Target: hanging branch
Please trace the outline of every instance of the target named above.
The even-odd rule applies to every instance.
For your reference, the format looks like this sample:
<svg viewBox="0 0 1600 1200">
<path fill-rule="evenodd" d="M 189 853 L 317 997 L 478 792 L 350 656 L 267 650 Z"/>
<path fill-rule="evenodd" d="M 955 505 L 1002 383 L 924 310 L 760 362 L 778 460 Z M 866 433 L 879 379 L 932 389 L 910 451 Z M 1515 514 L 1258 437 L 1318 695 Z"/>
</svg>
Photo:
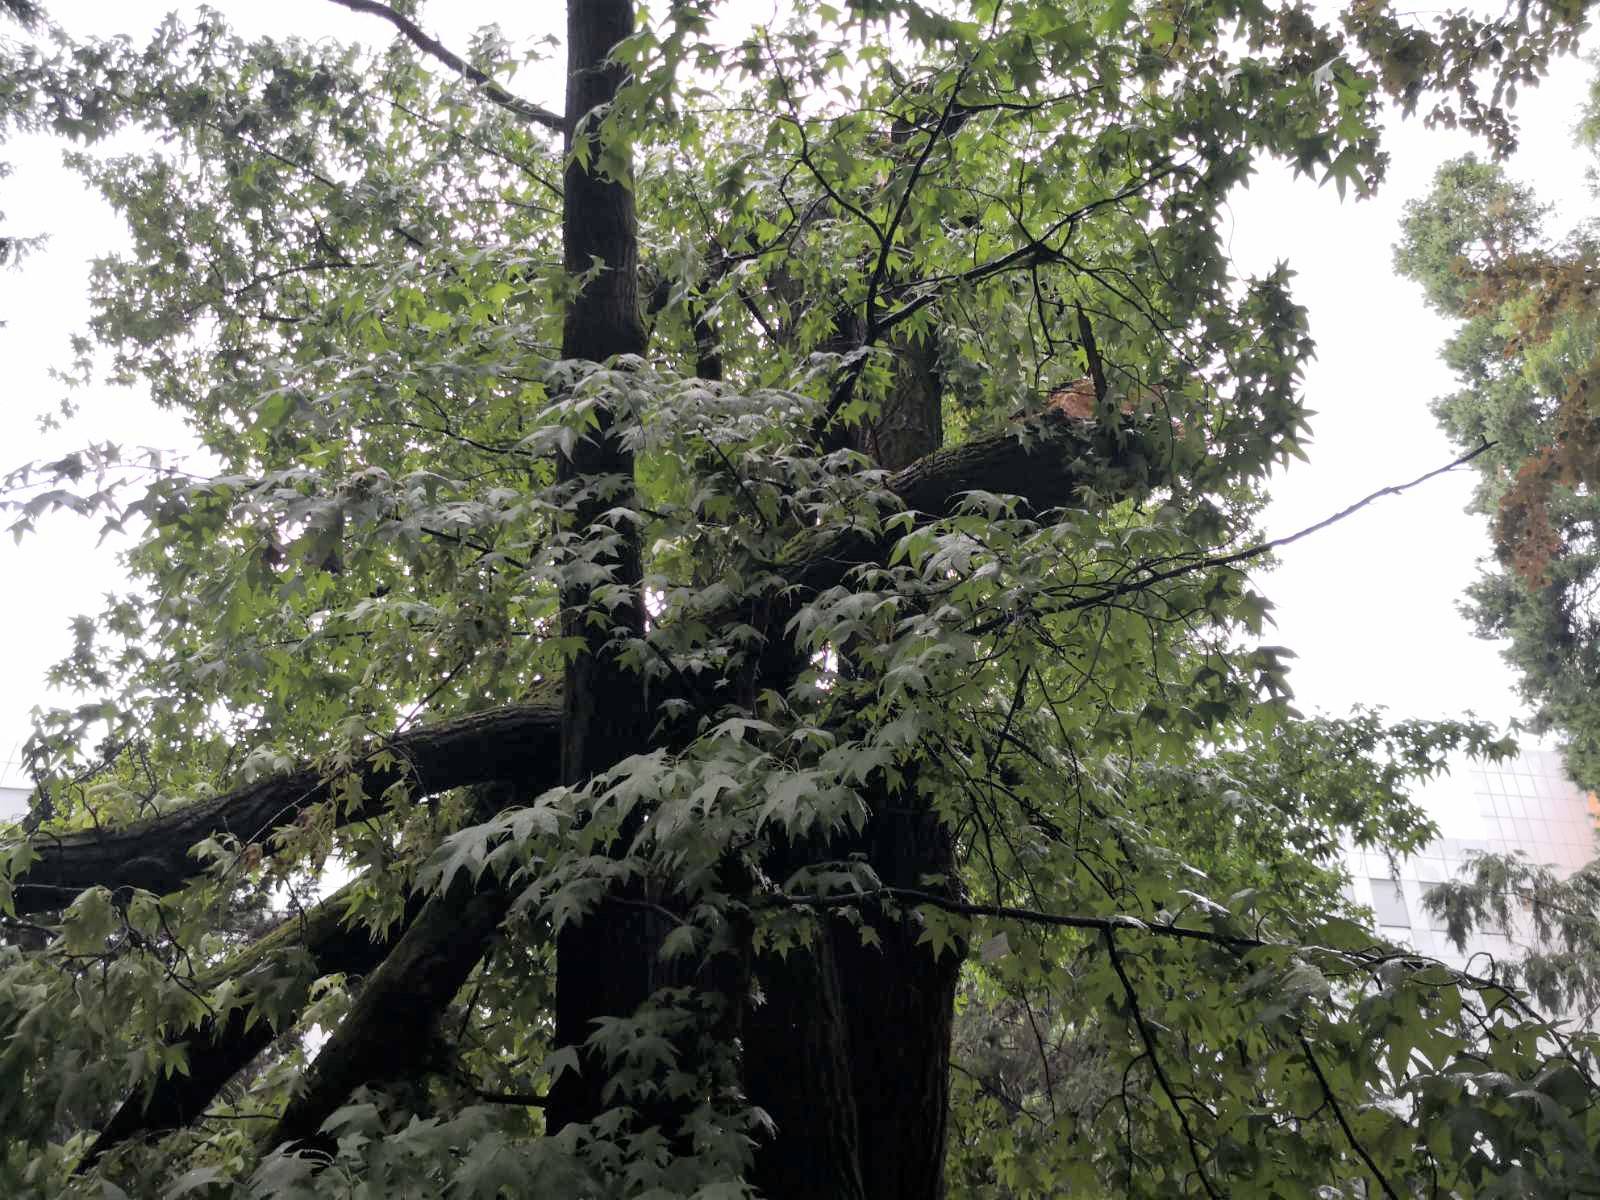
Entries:
<svg viewBox="0 0 1600 1200">
<path fill-rule="evenodd" d="M 1220 1196 L 1205 1170 L 1205 1159 L 1200 1142 L 1160 1059 L 1154 1036 L 1145 1019 L 1135 990 L 1123 964 L 1116 944 L 1114 931 L 1107 927 L 1102 931 L 1113 968 L 1122 986 L 1129 1009 L 1158 1083 L 1180 1124 L 1198 1177 L 1203 1189 L 1211 1200 L 1220 1200 Z"/>
<path fill-rule="evenodd" d="M 1051 609 L 1051 613 L 1062 613 L 1102 606 L 1124 596 L 1194 572 L 1233 565 L 1255 559 L 1294 543 L 1341 522 L 1380 498 L 1400 495 L 1434 478 L 1472 461 L 1492 448 L 1496 443 L 1486 441 L 1477 447 L 1447 464 L 1429 471 L 1405 483 L 1385 486 L 1326 518 L 1286 536 L 1258 543 L 1234 552 L 1196 559 L 1165 570 L 1142 574 Z M 1014 621 L 1017 616 L 1009 613 L 973 627 L 969 632 L 977 636 L 993 632 Z"/>
</svg>

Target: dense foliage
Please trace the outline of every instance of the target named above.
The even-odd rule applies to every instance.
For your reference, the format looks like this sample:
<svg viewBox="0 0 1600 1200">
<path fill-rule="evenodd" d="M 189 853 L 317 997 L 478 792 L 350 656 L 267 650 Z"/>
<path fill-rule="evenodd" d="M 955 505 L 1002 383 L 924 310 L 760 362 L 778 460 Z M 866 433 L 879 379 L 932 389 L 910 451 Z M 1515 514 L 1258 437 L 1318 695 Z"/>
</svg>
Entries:
<svg viewBox="0 0 1600 1200">
<path fill-rule="evenodd" d="M 9 1195 L 862 1196 L 1574 1195 L 1600 1187 L 1594 1041 L 1552 1027 L 1519 993 L 1376 942 L 1340 889 L 1339 840 L 1407 850 L 1430 832 L 1404 790 L 1455 751 L 1498 748 L 1480 726 L 1302 718 L 1288 704 L 1284 649 L 1260 643 L 1270 606 L 1245 577 L 1267 470 L 1302 453 L 1301 366 L 1313 347 L 1286 270 L 1239 279 L 1219 240 L 1221 208 L 1263 154 L 1360 193 L 1382 182 L 1381 97 L 1509 142 L 1501 99 L 1570 42 L 1582 9 L 1526 7 L 1498 22 L 1448 15 L 1427 28 L 1365 2 L 1331 25 L 1293 5 L 1085 2 L 801 4 L 792 18 L 751 26 L 707 3 L 673 3 L 638 21 L 625 0 L 571 4 L 564 117 L 509 91 L 522 52 L 488 29 L 458 59 L 396 8 L 344 0 L 400 33 L 387 50 L 235 37 L 217 13 L 165 23 L 147 46 L 45 35 L 5 46 L 0 121 L 77 141 L 76 166 L 128 220 L 133 251 L 98 263 L 80 375 L 135 385 L 186 416 L 207 469 L 97 443 L 7 477 L 15 531 L 64 506 L 127 534 L 132 589 L 77 625 L 77 648 L 55 677 L 89 699 L 43 718 L 33 749 L 41 783 L 24 830 L 0 844 L 0 1190 Z M 353 879 L 318 905 L 310 885 L 334 863 Z M 102 155 L 97 146 L 142 129 L 147 150 Z"/>
<path fill-rule="evenodd" d="M 1423 285 L 1431 304 L 1462 323 L 1446 349 L 1446 360 L 1461 376 L 1462 390 L 1435 402 L 1439 420 L 1459 443 L 1494 442 L 1481 461 L 1476 506 L 1494 519 L 1495 559 L 1469 596 L 1469 610 L 1486 636 L 1509 638 L 1509 654 L 1542 726 L 1563 732 L 1574 777 L 1590 788 L 1600 783 L 1600 726 L 1592 697 L 1598 668 L 1592 595 L 1596 577 L 1594 488 L 1600 452 L 1590 398 L 1596 373 L 1596 318 L 1592 295 L 1597 247 L 1589 221 L 1558 239 L 1549 228 L 1549 212 L 1530 189 L 1506 177 L 1500 166 L 1468 158 L 1443 167 L 1431 195 L 1410 208 L 1396 264 Z M 1581 148 L 1593 152 L 1593 118 L 1581 125 Z"/>
<path fill-rule="evenodd" d="M 1561 735 L 1569 771 L 1586 788 L 1600 787 L 1600 713 L 1595 697 L 1600 665 L 1595 589 L 1600 580 L 1595 487 L 1600 480 L 1600 424 L 1593 413 L 1599 327 L 1592 291 L 1600 251 L 1591 217 L 1560 238 L 1535 190 L 1508 177 L 1499 165 L 1468 157 L 1442 167 L 1429 196 L 1409 206 L 1396 266 L 1421 284 L 1431 305 L 1461 323 L 1445 349 L 1446 362 L 1458 373 L 1462 388 L 1434 403 L 1442 427 L 1462 446 L 1493 443 L 1477 462 L 1481 474 L 1473 505 L 1492 519 L 1493 555 L 1465 603 L 1483 636 L 1506 640 L 1507 654 L 1536 713 L 1535 727 Z M 1520 856 L 1482 855 L 1468 877 L 1440 890 L 1434 899 L 1459 939 L 1478 926 L 1506 927 L 1507 920 L 1525 914 L 1533 951 L 1512 968 L 1545 1005 L 1590 1014 L 1600 1002 L 1600 939 L 1594 863 L 1567 880 Z M 1592 95 L 1575 131 L 1578 148 L 1591 164 L 1597 144 L 1596 96 Z"/>
</svg>

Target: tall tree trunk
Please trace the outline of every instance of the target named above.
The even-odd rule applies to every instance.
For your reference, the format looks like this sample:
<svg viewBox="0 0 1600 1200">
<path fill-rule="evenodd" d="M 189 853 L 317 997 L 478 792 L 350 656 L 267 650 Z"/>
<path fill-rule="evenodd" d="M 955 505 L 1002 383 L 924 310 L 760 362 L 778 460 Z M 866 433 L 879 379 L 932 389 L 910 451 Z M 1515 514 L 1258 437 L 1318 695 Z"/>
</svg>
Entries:
<svg viewBox="0 0 1600 1200">
<path fill-rule="evenodd" d="M 936 1200 L 943 1195 L 952 1013 L 961 957 L 949 949 L 936 956 L 913 915 L 870 905 L 860 914 L 877 934 L 877 945 L 864 944 L 859 929 L 843 919 L 821 919 L 812 947 L 760 957 L 755 968 L 766 999 L 746 1016 L 746 1083 L 752 1099 L 774 1118 L 777 1136 L 759 1149 L 754 1182 L 770 1200 L 799 1200 L 815 1196 L 880 1200 Z M 935 875 L 954 885 L 954 847 L 948 831 L 917 790 L 914 773 L 897 789 L 882 784 L 869 799 L 873 810 L 861 835 L 820 845 L 781 849 L 767 873 L 781 879 L 805 861 L 861 854 L 888 885 L 921 888 Z M 936 341 L 931 333 L 925 340 L 897 342 L 894 386 L 874 418 L 851 431 L 852 444 L 887 469 L 899 469 L 939 448 L 942 432 Z"/>
<path fill-rule="evenodd" d="M 921 941 L 922 927 L 911 914 L 880 911 L 864 913 L 880 937 L 878 946 L 865 945 L 855 930 L 835 920 L 836 952 L 853 1072 L 852 1076 L 866 1195 L 884 1200 L 935 1200 L 943 1195 L 951 1028 L 961 955 L 948 947 L 941 953 Z M 899 789 L 881 788 L 858 848 L 889 886 L 923 888 L 931 876 L 946 881 L 938 890 L 953 891 L 956 870 L 952 837 L 908 771 Z M 895 382 L 876 419 L 862 429 L 867 448 L 880 466 L 896 471 L 940 449 L 943 437 L 937 336 L 931 331 L 919 339 L 895 338 Z"/>
<path fill-rule="evenodd" d="M 823 1195 L 851 1200 L 934 1200 L 942 1191 L 949 1028 L 958 956 L 935 960 L 907 919 L 877 913 L 882 949 L 863 948 L 852 930 L 827 920 L 811 952 L 763 962 L 768 1004 L 733 1022 L 746 1036 L 745 1080 L 752 1099 L 775 1117 L 778 1134 L 757 1160 L 756 1182 L 775 1200 Z M 565 314 L 563 357 L 594 360 L 643 351 L 645 340 L 636 291 L 637 232 L 628 181 L 600 175 L 598 116 L 616 96 L 622 72 L 606 58 L 633 29 L 631 0 L 569 0 L 567 117 L 571 136 L 589 140 L 566 166 L 564 204 L 565 264 L 575 277 L 600 264 Z M 628 537 L 608 565 L 612 580 L 630 588 L 630 608 L 597 627 L 583 617 L 590 604 L 588 589 L 573 587 L 562 594 L 565 632 L 584 643 L 566 674 L 562 738 L 563 779 L 579 784 L 646 744 L 648 723 L 639 682 L 611 654 L 609 627 L 638 636 L 644 630 L 638 541 Z M 631 1013 L 653 993 L 659 928 L 649 909 L 618 896 L 558 936 L 556 1038 L 560 1045 L 582 1045 L 598 1017 Z M 940 444 L 938 384 L 930 341 L 895 347 L 901 361 L 893 394 L 866 433 L 872 441 L 863 447 L 889 469 L 910 463 Z M 912 790 L 882 791 L 862 842 L 885 880 L 916 885 L 928 874 L 951 874 L 949 838 Z M 562 463 L 560 476 L 578 489 L 574 528 L 582 534 L 631 487 L 634 463 L 603 412 L 599 429 Z M 581 1073 L 566 1072 L 552 1090 L 547 1116 L 552 1130 L 602 1112 L 605 1065 L 585 1056 Z M 728 995 L 728 1010 L 739 1009 L 743 996 Z M 626 161 L 612 149 L 606 161 Z"/>
<path fill-rule="evenodd" d="M 854 430 L 853 444 L 885 469 L 897 470 L 939 449 L 942 442 L 941 383 L 937 368 L 938 346 L 936 336 L 931 332 L 921 337 L 894 337 L 890 345 L 895 357 L 894 381 L 876 416 Z"/>
<path fill-rule="evenodd" d="M 875 1200 L 936 1200 L 943 1195 L 952 1014 L 962 955 L 954 949 L 921 942 L 923 926 L 913 913 L 866 906 L 861 915 L 877 934 L 877 945 L 864 944 L 857 928 L 837 919 L 831 923 L 845 1024 L 865 1194 Z M 872 798 L 874 810 L 858 843 L 846 848 L 863 854 L 888 886 L 953 892 L 955 865 L 951 834 L 916 786 L 914 774 L 898 789 L 883 788 Z M 936 889 L 925 881 L 932 875 L 947 881 Z"/>
<path fill-rule="evenodd" d="M 563 358 L 596 361 L 644 351 L 645 333 L 638 305 L 636 221 L 630 180 L 601 174 L 603 119 L 623 80 L 622 69 L 608 60 L 613 49 L 634 30 L 632 0 L 568 0 L 568 156 L 564 177 L 563 226 L 565 268 L 575 278 L 592 272 L 569 305 L 563 327 Z M 580 784 L 644 746 L 648 729 L 640 679 L 620 663 L 612 645 L 614 634 L 643 636 L 640 543 L 625 529 L 618 547 L 601 559 L 613 583 L 625 586 L 629 599 L 599 623 L 589 621 L 594 589 L 586 584 L 562 589 L 563 632 L 584 644 L 565 671 L 561 775 L 568 784 Z M 557 939 L 556 1041 L 562 1046 L 581 1046 L 601 1017 L 632 1013 L 653 989 L 653 923 L 645 909 L 607 902 L 578 924 L 564 926 Z M 580 538 L 596 530 L 601 513 L 632 500 L 633 457 L 618 436 L 614 414 L 601 410 L 598 427 L 558 463 L 558 478 L 575 489 L 573 532 Z M 551 1129 L 595 1117 L 603 1108 L 604 1064 L 584 1056 L 582 1072 L 565 1072 L 552 1088 L 547 1116 Z M 627 162 L 612 145 L 605 161 Z"/>
<path fill-rule="evenodd" d="M 811 946 L 760 956 L 755 970 L 764 995 L 762 1002 L 751 1005 L 745 1015 L 745 1084 L 749 1097 L 771 1117 L 776 1133 L 758 1148 L 752 1182 L 766 1200 L 799 1200 L 803 1197 L 826 1197 L 830 1200 L 868 1200 L 862 1174 L 860 1133 L 853 1083 L 854 1068 L 832 929 L 824 924 Z"/>
</svg>

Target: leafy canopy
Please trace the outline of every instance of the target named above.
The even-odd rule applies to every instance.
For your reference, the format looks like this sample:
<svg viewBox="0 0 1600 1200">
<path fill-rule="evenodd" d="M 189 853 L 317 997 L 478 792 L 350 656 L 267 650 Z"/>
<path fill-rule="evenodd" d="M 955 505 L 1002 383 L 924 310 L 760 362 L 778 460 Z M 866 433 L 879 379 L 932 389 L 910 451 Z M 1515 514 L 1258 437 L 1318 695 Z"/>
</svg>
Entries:
<svg viewBox="0 0 1600 1200">
<path fill-rule="evenodd" d="M 563 145 L 539 113 L 401 41 L 379 52 L 302 39 L 241 40 L 216 12 L 164 23 L 147 45 L 46 36 L 7 45 L 0 120 L 74 141 L 73 165 L 127 218 L 134 249 L 97 263 L 83 375 L 136 386 L 183 413 L 213 471 L 96 443 L 6 478 L 14 532 L 65 506 L 126 535 L 132 588 L 76 623 L 77 645 L 54 678 L 88 699 L 42 719 L 34 748 L 42 782 L 28 836 L 4 843 L 0 964 L 0 1189 L 11 1195 L 740 1195 L 765 1122 L 741 1090 L 716 965 L 740 954 L 799 957 L 842 921 L 871 947 L 883 912 L 915 922 L 927 954 L 962 956 L 947 1178 L 955 1195 L 1558 1195 L 1595 1187 L 1594 1043 L 1547 1024 L 1517 992 L 1377 943 L 1339 888 L 1339 839 L 1406 850 L 1430 832 L 1403 792 L 1458 748 L 1495 749 L 1479 726 L 1304 720 L 1289 707 L 1285 649 L 1261 644 L 1270 608 L 1242 572 L 1268 469 L 1303 453 L 1300 368 L 1313 347 L 1286 268 L 1240 279 L 1220 242 L 1221 208 L 1263 155 L 1362 195 L 1381 183 L 1380 98 L 1508 140 L 1501 99 L 1570 41 L 1581 13 L 1554 6 L 1420 27 L 1381 5 L 1356 4 L 1333 23 L 1295 5 L 1042 2 L 808 4 L 768 25 L 712 24 L 712 4 L 670 4 L 616 50 L 629 81 L 575 143 L 582 165 L 631 186 L 646 350 L 599 364 L 561 358 L 563 313 L 605 269 L 563 266 Z M 347 925 L 367 944 L 471 888 L 505 898 L 498 939 L 444 1015 L 421 1066 L 340 1106 L 322 1159 L 296 1154 L 273 1135 L 290 1097 L 320 1090 L 305 1034 L 363 1020 L 355 977 L 311 952 Z M 421 737 L 500 704 L 534 718 L 593 639 L 638 679 L 654 731 L 645 750 L 563 786 L 558 764 L 454 774 L 481 787 L 435 786 Z M 579 1061 L 552 1029 L 557 943 L 616 897 L 643 896 L 671 920 L 658 954 L 681 985 L 596 1025 L 588 1046 L 611 1064 L 602 1115 L 556 1132 L 540 1115 L 550 1082 Z M 215 824 L 138 864 L 143 884 L 38 900 L 29 882 L 130 821 L 178 836 L 240 781 L 270 787 L 299 762 L 316 771 L 264 828 Z M 792 846 L 849 844 L 884 796 L 915 798 L 952 839 L 953 873 L 892 886 L 871 854 L 820 854 L 773 875 Z M 234 1033 L 271 1027 L 271 1048 L 174 1132 L 84 1158 L 118 1104 L 151 1105 Z M 932 356 L 943 453 L 891 474 L 878 446 L 914 355 Z M 622 475 L 556 471 L 612 428 L 635 463 Z M 486 29 L 465 56 L 483 78 L 511 82 L 524 53 Z M 311 877 L 336 860 L 356 874 L 332 905 L 301 912 Z M 1093 420 L 1040 411 L 1050 393 L 1092 379 Z M 147 131 L 148 151 L 100 153 L 124 129 Z M 267 905 L 290 918 L 252 946 Z M 639 581 L 615 566 L 637 544 Z"/>
</svg>

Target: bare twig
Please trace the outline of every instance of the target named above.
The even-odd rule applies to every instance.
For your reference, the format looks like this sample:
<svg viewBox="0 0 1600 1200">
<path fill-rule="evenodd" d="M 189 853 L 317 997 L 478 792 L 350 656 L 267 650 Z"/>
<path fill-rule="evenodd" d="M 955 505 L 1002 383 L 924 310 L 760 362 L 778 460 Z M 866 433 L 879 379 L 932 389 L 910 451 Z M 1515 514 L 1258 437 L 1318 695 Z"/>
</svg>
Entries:
<svg viewBox="0 0 1600 1200">
<path fill-rule="evenodd" d="M 1054 614 L 1101 606 L 1129 594 L 1194 572 L 1233 565 L 1260 557 L 1294 543 L 1341 522 L 1382 497 L 1401 494 L 1434 478 L 1472 461 L 1492 448 L 1496 443 L 1485 441 L 1471 451 L 1410 481 L 1381 488 L 1328 517 L 1286 536 L 1258 543 L 1234 552 L 1191 560 L 1168 569 L 1140 575 L 1051 609 Z M 968 632 L 979 636 L 993 632 L 1015 621 L 1017 614 L 1009 613 L 973 627 Z"/>
<path fill-rule="evenodd" d="M 1356 1137 L 1334 1092 L 1320 1066 L 1306 1037 L 1297 1030 L 1296 1035 L 1307 1062 L 1321 1090 L 1348 1142 L 1370 1171 L 1375 1181 L 1389 1200 L 1399 1200 L 1397 1192 L 1380 1170 L 1366 1149 Z"/>
</svg>

